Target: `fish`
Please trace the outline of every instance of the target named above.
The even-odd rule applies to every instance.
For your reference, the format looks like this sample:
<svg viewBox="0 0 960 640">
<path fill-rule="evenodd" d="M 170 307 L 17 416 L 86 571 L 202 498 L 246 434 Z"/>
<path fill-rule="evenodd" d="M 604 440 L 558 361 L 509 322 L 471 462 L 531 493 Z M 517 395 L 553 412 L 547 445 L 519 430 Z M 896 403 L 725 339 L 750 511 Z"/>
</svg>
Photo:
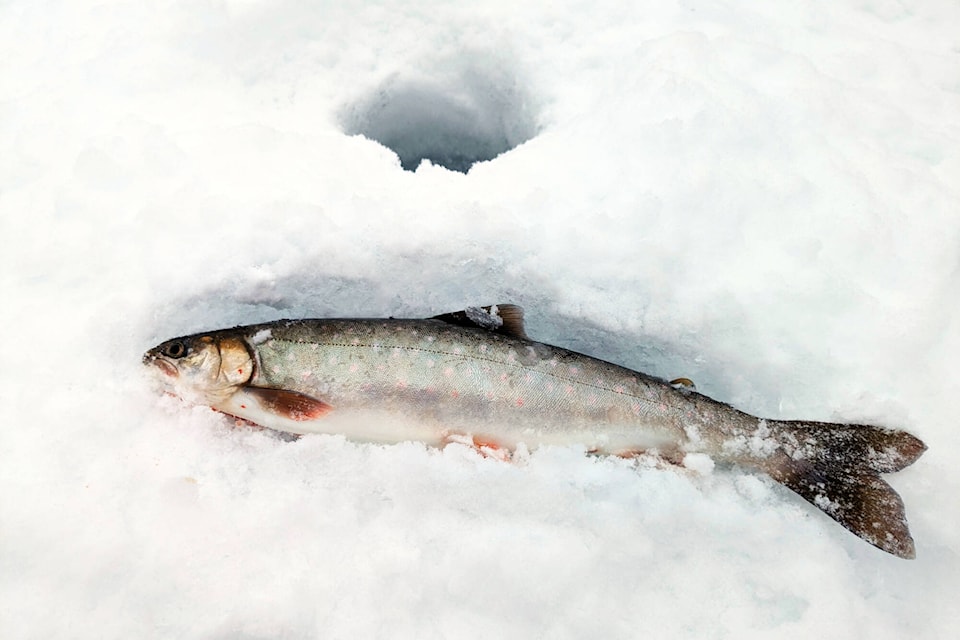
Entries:
<svg viewBox="0 0 960 640">
<path fill-rule="evenodd" d="M 422 319 L 369 318 L 289 319 L 199 333 L 169 340 L 147 351 L 142 360 L 167 393 L 262 427 L 292 434 L 339 434 L 359 442 L 392 443 L 416 441 L 439 447 L 458 441 L 489 453 L 509 453 L 519 446 L 579 445 L 592 454 L 626 456 L 650 455 L 679 466 L 693 454 L 705 454 L 715 462 L 769 475 L 869 544 L 900 558 L 916 557 L 901 497 L 880 475 L 898 471 L 914 463 L 927 448 L 920 439 L 902 430 L 880 426 L 761 418 L 699 393 L 689 378 L 666 380 L 583 354 L 532 340 L 525 333 L 523 308 L 510 304 L 471 307 Z"/>
</svg>

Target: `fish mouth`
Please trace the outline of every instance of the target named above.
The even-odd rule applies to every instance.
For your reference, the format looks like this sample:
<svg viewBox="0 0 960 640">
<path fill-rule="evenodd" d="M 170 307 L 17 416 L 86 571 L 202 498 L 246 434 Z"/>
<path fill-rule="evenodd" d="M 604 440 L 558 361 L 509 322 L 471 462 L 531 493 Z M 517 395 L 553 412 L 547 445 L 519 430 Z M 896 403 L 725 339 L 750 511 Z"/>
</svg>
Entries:
<svg viewBox="0 0 960 640">
<path fill-rule="evenodd" d="M 156 366 L 163 374 L 169 377 L 174 378 L 178 377 L 179 373 L 176 367 L 164 359 L 148 353 L 143 360 L 144 364 Z"/>
</svg>

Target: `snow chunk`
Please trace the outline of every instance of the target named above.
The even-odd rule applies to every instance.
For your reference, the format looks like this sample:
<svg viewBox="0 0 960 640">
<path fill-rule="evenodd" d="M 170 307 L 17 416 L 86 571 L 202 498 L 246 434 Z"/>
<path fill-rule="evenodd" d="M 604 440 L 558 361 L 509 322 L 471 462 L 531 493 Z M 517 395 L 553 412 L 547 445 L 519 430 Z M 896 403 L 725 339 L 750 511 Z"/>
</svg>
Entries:
<svg viewBox="0 0 960 640">
<path fill-rule="evenodd" d="M 767 457 L 777 449 L 778 445 L 776 441 L 770 437 L 771 431 L 766 420 L 761 419 L 756 430 L 749 439 L 748 444 L 750 452 L 757 457 Z"/>
<path fill-rule="evenodd" d="M 819 494 L 814 497 L 813 503 L 822 510 L 827 513 L 835 513 L 839 506 L 837 502 L 831 500 L 823 494 Z"/>
<path fill-rule="evenodd" d="M 272 339 L 272 333 L 270 329 L 262 329 L 253 335 L 251 339 L 252 344 L 256 345 L 260 345 L 269 340 Z"/>
<path fill-rule="evenodd" d="M 489 312 L 480 307 L 467 307 L 464 311 L 469 320 L 484 329 L 493 330 L 499 329 L 503 325 L 503 321 L 498 314 L 496 307 L 491 307 Z"/>
<path fill-rule="evenodd" d="M 715 466 L 715 464 L 711 457 L 705 454 L 695 453 L 689 453 L 684 456 L 683 461 L 683 466 L 696 472 L 702 475 L 707 475 L 711 474 Z"/>
</svg>

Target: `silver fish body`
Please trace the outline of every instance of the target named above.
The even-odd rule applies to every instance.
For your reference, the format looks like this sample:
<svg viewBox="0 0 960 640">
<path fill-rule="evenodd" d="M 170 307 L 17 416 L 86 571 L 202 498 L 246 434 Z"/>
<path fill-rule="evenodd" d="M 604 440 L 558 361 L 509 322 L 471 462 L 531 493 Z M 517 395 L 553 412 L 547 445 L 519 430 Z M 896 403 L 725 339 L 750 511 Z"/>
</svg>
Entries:
<svg viewBox="0 0 960 640">
<path fill-rule="evenodd" d="M 342 433 L 355 440 L 393 443 L 412 439 L 439 446 L 457 440 L 510 451 L 518 445 L 579 444 L 593 452 L 620 455 L 655 453 L 676 463 L 689 453 L 704 453 L 719 461 L 745 465 L 770 474 L 871 544 L 903 558 L 915 554 L 899 497 L 878 475 L 910 465 L 925 450 L 923 443 L 904 432 L 863 425 L 763 420 L 676 384 L 578 353 L 527 339 L 520 309 L 511 305 L 468 309 L 427 319 L 357 319 L 285 320 L 194 335 L 168 341 L 149 351 L 144 358 L 173 393 L 265 427 L 295 433 Z"/>
</svg>

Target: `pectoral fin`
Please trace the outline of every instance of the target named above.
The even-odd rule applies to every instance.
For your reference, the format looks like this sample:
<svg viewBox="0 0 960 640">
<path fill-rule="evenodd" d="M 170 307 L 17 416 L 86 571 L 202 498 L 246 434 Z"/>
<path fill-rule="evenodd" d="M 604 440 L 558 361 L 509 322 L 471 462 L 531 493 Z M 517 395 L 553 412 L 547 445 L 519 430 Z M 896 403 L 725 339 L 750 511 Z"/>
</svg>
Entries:
<svg viewBox="0 0 960 640">
<path fill-rule="evenodd" d="M 223 402 L 214 407 L 218 411 L 247 420 L 261 426 L 281 431 L 287 431 L 293 433 L 306 433 L 314 430 L 309 427 L 299 425 L 316 420 L 324 416 L 332 410 L 332 406 L 320 400 L 297 392 L 279 389 L 252 387 L 243 387 Z"/>
<path fill-rule="evenodd" d="M 299 422 L 317 419 L 332 410 L 332 406 L 322 401 L 300 393 L 286 390 L 254 387 L 248 387 L 244 390 L 250 395 L 256 398 L 262 408 L 267 411 L 275 413 L 280 416 Z"/>
</svg>

